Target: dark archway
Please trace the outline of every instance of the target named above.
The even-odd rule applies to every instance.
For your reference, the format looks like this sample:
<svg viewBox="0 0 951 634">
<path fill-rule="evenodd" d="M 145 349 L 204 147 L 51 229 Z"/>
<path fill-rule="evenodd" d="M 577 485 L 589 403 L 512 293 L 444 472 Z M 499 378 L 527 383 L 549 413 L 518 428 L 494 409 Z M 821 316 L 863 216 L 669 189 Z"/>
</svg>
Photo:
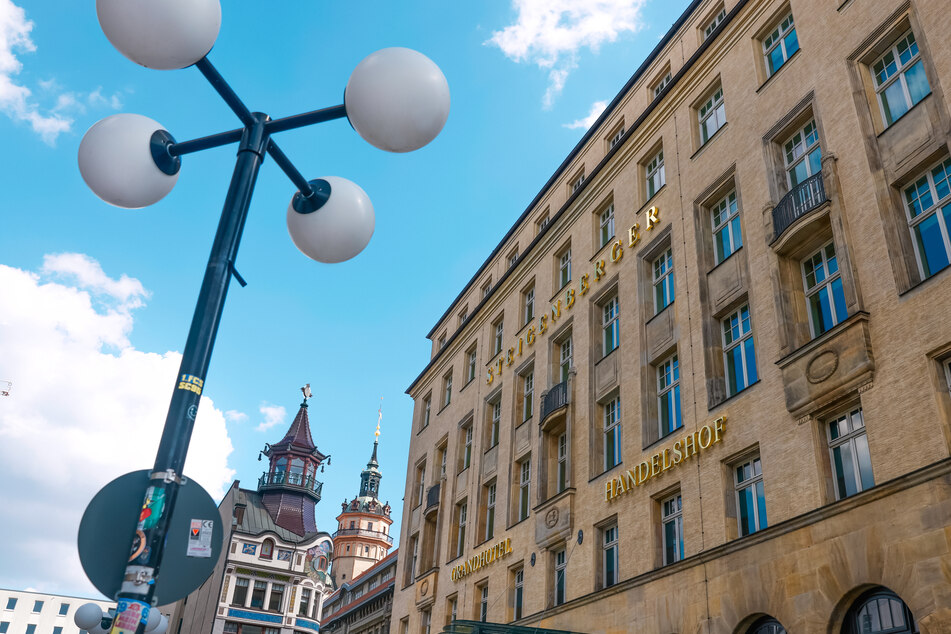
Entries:
<svg viewBox="0 0 951 634">
<path fill-rule="evenodd" d="M 753 623 L 747 631 L 747 634 L 787 634 L 786 630 L 779 621 L 772 617 L 764 616 Z"/>
<path fill-rule="evenodd" d="M 868 590 L 857 598 L 849 609 L 842 627 L 842 634 L 918 634 L 919 630 L 910 609 L 898 595 L 884 587 L 879 586 Z"/>
</svg>

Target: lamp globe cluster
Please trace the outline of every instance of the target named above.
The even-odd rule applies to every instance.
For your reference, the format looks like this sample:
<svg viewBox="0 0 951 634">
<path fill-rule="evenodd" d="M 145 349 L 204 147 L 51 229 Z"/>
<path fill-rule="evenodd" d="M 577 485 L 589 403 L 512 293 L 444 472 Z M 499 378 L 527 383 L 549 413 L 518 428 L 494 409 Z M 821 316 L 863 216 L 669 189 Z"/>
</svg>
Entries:
<svg viewBox="0 0 951 634">
<path fill-rule="evenodd" d="M 110 631 L 114 614 L 104 614 L 99 605 L 92 603 L 86 603 L 78 608 L 74 614 L 74 623 L 81 629 L 93 634 L 106 634 Z M 151 609 L 144 631 L 152 634 L 163 634 L 167 631 L 168 619 L 156 609 Z M 106 623 L 105 628 L 103 624 L 104 618 Z"/>
</svg>

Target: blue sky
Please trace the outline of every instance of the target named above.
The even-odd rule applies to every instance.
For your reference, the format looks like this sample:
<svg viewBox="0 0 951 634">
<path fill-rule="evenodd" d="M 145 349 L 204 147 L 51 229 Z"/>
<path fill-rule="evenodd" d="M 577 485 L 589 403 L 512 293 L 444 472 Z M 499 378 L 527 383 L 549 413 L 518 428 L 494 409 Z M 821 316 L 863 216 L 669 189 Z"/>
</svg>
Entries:
<svg viewBox="0 0 951 634">
<path fill-rule="evenodd" d="M 438 63 L 448 80 L 453 102 L 442 135 L 421 151 L 397 156 L 368 146 L 343 120 L 278 135 L 282 147 L 308 179 L 337 174 L 360 184 L 375 205 L 376 231 L 366 251 L 346 264 L 326 265 L 307 260 L 290 241 L 283 216 L 295 188 L 272 162 L 263 165 L 236 266 L 250 286 L 232 285 L 205 388 L 205 397 L 190 458 L 193 476 L 216 496 L 233 476 L 252 489 L 265 464 L 255 461 L 264 443 L 279 440 L 297 410 L 304 382 L 316 393 L 309 411 L 315 441 L 333 459 L 325 474 L 317 525 L 332 533 L 341 500 L 356 493 L 359 473 L 369 457 L 380 397 L 384 397 L 380 456 L 384 477 L 381 494 L 400 514 L 413 402 L 403 392 L 429 359 L 430 347 L 424 336 L 586 129 L 583 120 L 612 98 L 684 8 L 687 0 L 599 0 L 578 4 L 566 0 L 463 3 L 441 1 L 334 3 L 283 0 L 278 11 L 247 2 L 225 2 L 221 34 L 209 57 L 250 107 L 277 117 L 340 103 L 349 73 L 364 56 L 387 45 L 416 48 Z M 186 156 L 176 189 L 154 207 L 136 211 L 115 209 L 95 198 L 79 176 L 75 155 L 84 131 L 99 119 L 119 111 L 149 115 L 181 141 L 237 127 L 237 121 L 195 69 L 155 71 L 136 66 L 113 49 L 99 28 L 92 2 L 0 1 L 0 134 L 6 149 L 0 162 L 0 379 L 14 381 L 10 396 L 0 398 L 0 480 L 12 484 L 0 492 L 0 586 L 93 595 L 77 566 L 74 543 L 78 518 L 93 492 L 121 473 L 151 466 L 177 365 L 233 165 L 233 145 Z"/>
</svg>

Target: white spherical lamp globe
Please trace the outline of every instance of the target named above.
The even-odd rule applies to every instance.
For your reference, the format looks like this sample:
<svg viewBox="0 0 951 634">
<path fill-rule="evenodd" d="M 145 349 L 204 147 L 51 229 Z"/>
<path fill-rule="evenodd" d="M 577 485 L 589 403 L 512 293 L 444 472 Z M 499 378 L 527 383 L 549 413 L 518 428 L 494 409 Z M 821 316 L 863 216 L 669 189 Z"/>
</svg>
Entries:
<svg viewBox="0 0 951 634">
<path fill-rule="evenodd" d="M 393 152 L 409 152 L 423 147 L 435 138 L 443 127 L 449 114 L 450 96 L 447 80 L 437 65 L 424 55 L 411 49 L 395 47 L 380 50 L 364 58 L 352 72 L 345 91 L 345 107 L 351 125 L 366 141 L 378 148 Z"/>
<path fill-rule="evenodd" d="M 354 257 L 364 249 L 372 236 L 375 225 L 375 217 L 372 204 L 364 190 L 351 181 L 338 177 L 323 177 L 310 183 L 325 195 L 330 192 L 322 206 L 310 212 L 306 204 L 300 204 L 299 194 L 289 205 L 287 213 L 287 223 L 290 236 L 299 250 L 310 258 L 323 263 L 338 263 Z"/>
<path fill-rule="evenodd" d="M 92 603 L 88 603 L 79 607 L 74 614 L 74 622 L 76 626 L 83 630 L 91 630 L 101 624 L 103 613 L 99 605 Z"/>
<path fill-rule="evenodd" d="M 162 620 L 163 616 L 157 609 L 153 608 L 149 610 L 149 614 L 145 628 L 145 632 L 152 632 L 158 628 Z"/>
<path fill-rule="evenodd" d="M 134 114 L 116 114 L 103 119 L 95 124 L 86 132 L 79 146 L 78 159 L 80 172 L 85 182 L 96 195 L 110 204 L 124 208 L 141 208 L 157 202 L 170 192 L 177 181 L 178 172 L 169 175 L 160 169 L 153 158 L 150 146 L 153 133 L 163 129 L 159 123 L 149 118 Z"/>
<path fill-rule="evenodd" d="M 145 67 L 163 70 L 180 69 L 191 65 L 203 58 L 215 43 L 221 25 L 221 9 L 219 0 L 97 0 L 96 8 L 101 28 L 108 39 L 124 56 Z"/>
</svg>

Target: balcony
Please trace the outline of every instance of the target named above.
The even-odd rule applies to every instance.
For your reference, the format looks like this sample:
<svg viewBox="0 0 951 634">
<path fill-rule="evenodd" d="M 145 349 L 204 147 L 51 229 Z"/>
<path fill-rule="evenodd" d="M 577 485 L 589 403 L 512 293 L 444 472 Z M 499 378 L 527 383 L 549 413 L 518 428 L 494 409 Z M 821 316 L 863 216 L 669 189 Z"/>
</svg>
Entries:
<svg viewBox="0 0 951 634">
<path fill-rule="evenodd" d="M 339 536 L 356 536 L 384 541 L 391 546 L 393 543 L 393 538 L 389 535 L 385 533 L 377 531 L 358 528 L 353 528 L 351 529 L 341 529 L 333 533 L 332 537 L 335 538 Z"/>
<path fill-rule="evenodd" d="M 561 408 L 566 407 L 569 401 L 568 394 L 568 384 L 567 380 L 553 386 L 544 396 L 542 400 L 540 421 L 543 422 L 550 415 Z"/>
<path fill-rule="evenodd" d="M 784 196 L 772 211 L 774 235 L 773 242 L 777 241 L 788 228 L 800 218 L 819 207 L 828 200 L 821 172 L 818 172 L 798 185 Z"/>
<path fill-rule="evenodd" d="M 258 487 L 259 492 L 264 492 L 270 490 L 296 490 L 304 493 L 313 498 L 316 502 L 320 502 L 323 483 L 318 481 L 312 476 L 305 477 L 301 474 L 286 472 L 265 472 L 259 480 Z"/>
<path fill-rule="evenodd" d="M 438 483 L 429 488 L 426 494 L 426 501 L 424 513 L 425 515 L 429 515 L 430 513 L 438 508 L 440 500 L 440 489 L 441 491 L 440 483 Z"/>
</svg>

